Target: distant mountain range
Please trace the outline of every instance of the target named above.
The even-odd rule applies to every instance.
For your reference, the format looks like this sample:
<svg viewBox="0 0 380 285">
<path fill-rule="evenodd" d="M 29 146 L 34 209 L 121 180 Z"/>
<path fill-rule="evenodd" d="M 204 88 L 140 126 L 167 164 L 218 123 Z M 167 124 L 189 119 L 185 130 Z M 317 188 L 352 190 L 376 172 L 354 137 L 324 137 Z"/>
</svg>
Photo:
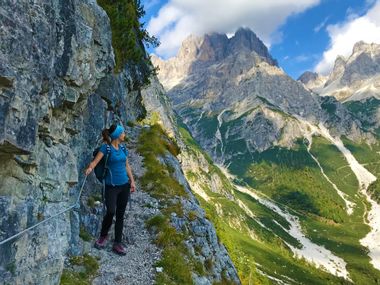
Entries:
<svg viewBox="0 0 380 285">
<path fill-rule="evenodd" d="M 333 96 L 338 100 L 342 102 L 352 111 L 365 127 L 379 135 L 380 119 L 380 45 L 375 43 L 369 44 L 363 42 L 359 42 L 354 45 L 352 53 L 347 59 L 341 56 L 336 59 L 334 67 L 331 73 L 327 76 L 323 76 L 310 72 L 306 72 L 300 76 L 298 80 L 304 84 L 306 88 L 317 94 L 324 96 Z"/>
<path fill-rule="evenodd" d="M 330 75 L 325 77 L 307 72 L 298 79 L 314 92 L 324 96 L 334 96 L 340 101 L 357 101 L 372 97 L 380 99 L 380 44 L 368 44 L 363 42 L 359 42 L 354 45 L 352 54 L 347 58 L 340 56 L 336 59 L 334 67 Z"/>
</svg>

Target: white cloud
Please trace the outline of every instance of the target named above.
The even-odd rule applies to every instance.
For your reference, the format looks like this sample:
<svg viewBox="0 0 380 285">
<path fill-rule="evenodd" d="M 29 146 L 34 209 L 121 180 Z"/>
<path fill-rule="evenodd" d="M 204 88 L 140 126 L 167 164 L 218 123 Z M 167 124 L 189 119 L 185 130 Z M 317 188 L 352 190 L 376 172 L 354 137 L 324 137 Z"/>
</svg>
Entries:
<svg viewBox="0 0 380 285">
<path fill-rule="evenodd" d="M 362 16 L 349 17 L 347 21 L 341 24 L 329 25 L 327 29 L 330 39 L 330 46 L 323 54 L 323 59 L 314 67 L 315 71 L 321 74 L 328 74 L 333 67 L 335 60 L 339 55 L 348 56 L 352 53 L 352 49 L 355 43 L 359 41 L 362 41 L 370 43 L 380 43 L 380 0 L 377 0 L 373 7 L 364 15 Z"/>
<path fill-rule="evenodd" d="M 160 10 L 157 16 L 150 20 L 147 28 L 150 33 L 159 37 L 161 44 L 155 51 L 162 57 L 169 57 L 175 55 L 182 41 L 190 34 L 201 35 L 208 32 L 233 33 L 240 27 L 249 27 L 269 46 L 273 43 L 280 40 L 281 36 L 278 29 L 286 20 L 290 16 L 304 11 L 309 8 L 318 4 L 322 0 L 222 0 L 169 0 Z"/>
</svg>

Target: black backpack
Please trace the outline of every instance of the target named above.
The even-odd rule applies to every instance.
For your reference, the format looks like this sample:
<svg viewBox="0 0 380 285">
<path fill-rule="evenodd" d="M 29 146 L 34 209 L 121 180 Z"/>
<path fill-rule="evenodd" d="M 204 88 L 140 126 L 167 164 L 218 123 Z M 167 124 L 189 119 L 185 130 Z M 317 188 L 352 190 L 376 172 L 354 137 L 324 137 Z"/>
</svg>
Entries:
<svg viewBox="0 0 380 285">
<path fill-rule="evenodd" d="M 108 167 L 107 168 L 107 163 L 111 153 L 111 149 L 109 144 L 106 144 L 106 149 L 107 153 L 102 158 L 99 162 L 94 169 L 94 172 L 97 179 L 102 183 L 107 173 Z M 121 147 L 126 156 L 128 155 L 127 151 L 124 145 L 122 144 L 120 144 Z M 99 151 L 100 147 L 99 147 L 95 149 L 93 153 L 93 157 L 95 157 Z"/>
<path fill-rule="evenodd" d="M 106 175 L 107 169 L 107 163 L 111 152 L 110 145 L 107 144 L 106 147 L 107 152 L 106 155 L 105 154 L 96 166 L 95 165 L 94 171 L 96 178 L 102 183 Z M 93 153 L 93 157 L 95 157 L 99 151 L 100 147 L 99 147 L 95 149 Z"/>
</svg>

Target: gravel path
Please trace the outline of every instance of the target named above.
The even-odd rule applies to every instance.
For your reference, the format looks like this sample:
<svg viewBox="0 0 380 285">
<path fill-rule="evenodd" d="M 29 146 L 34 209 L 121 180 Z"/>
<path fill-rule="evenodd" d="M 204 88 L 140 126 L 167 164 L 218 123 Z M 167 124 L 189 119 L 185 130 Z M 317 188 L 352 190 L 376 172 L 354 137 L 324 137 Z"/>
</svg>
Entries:
<svg viewBox="0 0 380 285">
<path fill-rule="evenodd" d="M 124 222 L 123 241 L 127 249 L 127 256 L 119 256 L 112 252 L 112 245 L 114 230 L 113 225 L 110 231 L 110 238 L 106 248 L 101 251 L 91 247 L 90 254 L 100 258 L 99 262 L 100 266 L 99 272 L 99 276 L 94 279 L 92 285 L 125 285 L 144 284 L 142 285 L 154 284 L 156 269 L 154 265 L 156 261 L 160 259 L 161 254 L 160 250 L 152 241 L 154 237 L 149 233 L 145 227 L 145 221 L 151 217 L 159 213 L 157 200 L 151 197 L 146 193 L 141 191 L 139 179 L 144 173 L 144 169 L 142 166 L 142 159 L 129 145 L 129 162 L 135 176 L 137 191 L 131 194 L 132 203 L 128 204 Z"/>
</svg>

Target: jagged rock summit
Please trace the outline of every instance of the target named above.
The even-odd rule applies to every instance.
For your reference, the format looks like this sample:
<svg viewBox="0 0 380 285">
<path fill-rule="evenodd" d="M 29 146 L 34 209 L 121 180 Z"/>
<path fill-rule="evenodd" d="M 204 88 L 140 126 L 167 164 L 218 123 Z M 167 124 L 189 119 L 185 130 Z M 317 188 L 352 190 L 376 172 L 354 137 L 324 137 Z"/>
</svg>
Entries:
<svg viewBox="0 0 380 285">
<path fill-rule="evenodd" d="M 327 77 L 317 74 L 319 73 L 307 71 L 303 73 L 297 80 L 303 83 L 306 88 L 310 90 L 313 90 L 324 85 L 327 79 Z"/>
<path fill-rule="evenodd" d="M 167 91 L 179 83 L 191 73 L 200 68 L 205 68 L 210 65 L 224 60 L 229 57 L 235 58 L 238 57 L 243 58 L 248 56 L 256 61 L 255 63 L 265 62 L 271 65 L 277 65 L 277 61 L 273 59 L 264 43 L 258 38 L 254 32 L 246 28 L 241 28 L 236 31 L 235 35 L 229 38 L 224 34 L 215 33 L 207 34 L 203 36 L 198 36 L 190 35 L 184 40 L 176 57 L 171 58 L 166 61 L 152 54 L 152 63 L 160 69 L 158 77 Z M 251 64 L 248 61 L 247 65 Z"/>
</svg>

